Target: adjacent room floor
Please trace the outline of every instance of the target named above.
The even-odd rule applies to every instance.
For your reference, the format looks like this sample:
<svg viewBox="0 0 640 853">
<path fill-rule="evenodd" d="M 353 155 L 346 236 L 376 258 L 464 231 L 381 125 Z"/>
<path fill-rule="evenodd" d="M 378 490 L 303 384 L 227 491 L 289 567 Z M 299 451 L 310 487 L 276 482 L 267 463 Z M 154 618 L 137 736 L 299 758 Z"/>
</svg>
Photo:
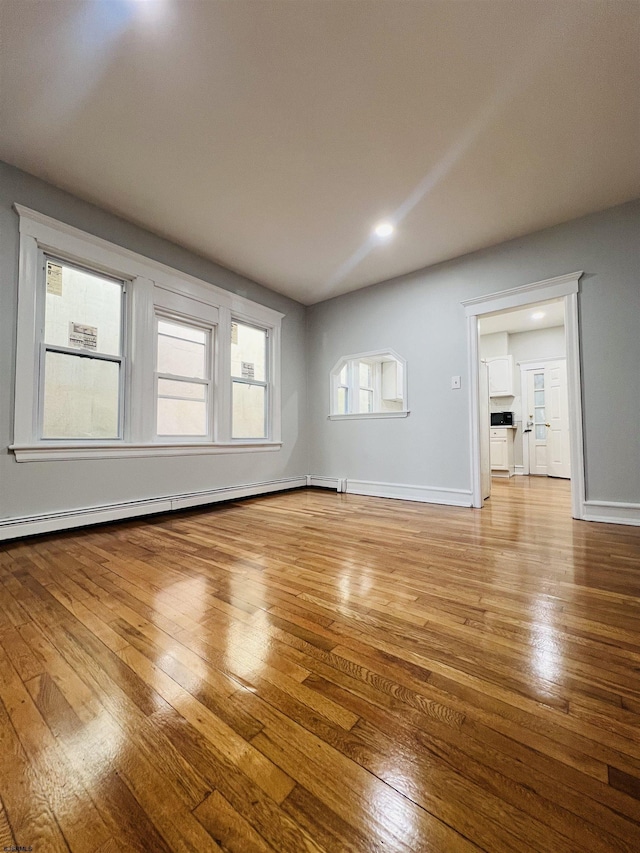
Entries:
<svg viewBox="0 0 640 853">
<path fill-rule="evenodd" d="M 568 482 L 523 477 L 494 482 L 492 498 L 482 511 L 303 490 L 199 510 L 36 538 L 0 547 L 0 839 L 4 845 L 31 845 L 34 851 L 274 851 L 284 853 L 396 851 L 599 852 L 640 850 L 640 528 L 572 521 Z"/>
</svg>

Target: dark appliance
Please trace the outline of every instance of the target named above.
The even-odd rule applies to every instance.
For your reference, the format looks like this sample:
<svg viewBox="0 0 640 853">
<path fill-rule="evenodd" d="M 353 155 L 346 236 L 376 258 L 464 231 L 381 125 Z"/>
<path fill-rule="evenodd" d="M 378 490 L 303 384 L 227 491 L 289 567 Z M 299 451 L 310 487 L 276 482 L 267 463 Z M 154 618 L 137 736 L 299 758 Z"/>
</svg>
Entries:
<svg viewBox="0 0 640 853">
<path fill-rule="evenodd" d="M 514 421 L 513 412 L 500 412 L 496 413 L 491 413 L 491 426 L 514 426 Z"/>
</svg>

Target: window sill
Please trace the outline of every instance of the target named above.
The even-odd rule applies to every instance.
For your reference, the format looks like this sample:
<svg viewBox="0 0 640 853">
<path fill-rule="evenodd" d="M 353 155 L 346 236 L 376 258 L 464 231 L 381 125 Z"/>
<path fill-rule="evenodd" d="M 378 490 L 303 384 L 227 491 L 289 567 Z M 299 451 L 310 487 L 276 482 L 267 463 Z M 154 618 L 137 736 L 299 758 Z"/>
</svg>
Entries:
<svg viewBox="0 0 640 853">
<path fill-rule="evenodd" d="M 363 413 L 341 414 L 332 414 L 328 415 L 328 420 L 348 420 L 367 419 L 406 418 L 410 414 L 410 410 L 404 410 L 400 411 L 380 412 Z"/>
<path fill-rule="evenodd" d="M 281 449 L 282 442 L 271 441 L 249 442 L 238 441 L 226 443 L 172 443 L 136 444 L 116 443 L 61 444 L 13 445 L 8 448 L 13 451 L 17 462 L 81 460 L 92 460 L 118 458 L 209 455 L 255 452 L 276 451 Z"/>
</svg>

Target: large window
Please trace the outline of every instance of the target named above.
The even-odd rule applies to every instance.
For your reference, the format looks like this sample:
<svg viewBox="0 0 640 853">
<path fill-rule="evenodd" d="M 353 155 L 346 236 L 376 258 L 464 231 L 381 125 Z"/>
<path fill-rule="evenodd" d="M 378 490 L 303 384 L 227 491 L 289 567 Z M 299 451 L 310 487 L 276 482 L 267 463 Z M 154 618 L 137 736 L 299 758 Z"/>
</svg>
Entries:
<svg viewBox="0 0 640 853">
<path fill-rule="evenodd" d="M 267 434 L 268 392 L 267 372 L 268 368 L 268 335 L 266 330 L 235 321 L 232 324 L 231 347 L 232 406 L 232 439 L 246 439 L 265 438 Z"/>
<path fill-rule="evenodd" d="M 123 317 L 124 283 L 58 259 L 44 256 L 44 300 L 40 304 L 44 309 L 43 337 L 40 348 L 40 381 L 39 434 L 45 439 L 118 439 L 122 433 L 123 341 Z"/>
<path fill-rule="evenodd" d="M 336 419 L 358 417 L 403 417 L 407 416 L 406 364 L 404 360 L 391 350 L 385 350 L 343 357 L 334 367 L 330 376 L 330 417 Z"/>
<path fill-rule="evenodd" d="M 157 397 L 156 420 L 156 435 L 161 436 L 210 437 L 211 371 L 211 330 L 201 328 L 173 319 L 157 317 L 156 389 Z"/>
<path fill-rule="evenodd" d="M 49 459 L 240 452 L 280 448 L 280 326 L 282 314 L 17 205 L 21 222 L 14 441 L 12 448 L 18 461 Z"/>
</svg>

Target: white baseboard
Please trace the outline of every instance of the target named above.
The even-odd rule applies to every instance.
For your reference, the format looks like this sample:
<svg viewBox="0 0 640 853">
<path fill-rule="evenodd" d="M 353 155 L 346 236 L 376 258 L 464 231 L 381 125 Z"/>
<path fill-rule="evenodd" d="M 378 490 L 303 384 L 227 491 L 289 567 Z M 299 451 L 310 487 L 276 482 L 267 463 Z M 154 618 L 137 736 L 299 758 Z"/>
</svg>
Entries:
<svg viewBox="0 0 640 853">
<path fill-rule="evenodd" d="M 345 492 L 356 494 L 413 501 L 467 507 L 472 506 L 472 490 L 447 489 L 439 487 L 431 487 L 402 484 L 355 480 L 348 478 L 346 482 Z"/>
<path fill-rule="evenodd" d="M 640 504 L 632 503 L 597 501 L 587 500 L 584 504 L 583 520 L 588 521 L 613 523 L 618 524 L 640 526 Z"/>
<path fill-rule="evenodd" d="M 146 500 L 125 502 L 82 509 L 0 520 L 0 541 L 25 536 L 96 524 L 109 521 L 165 512 L 284 490 L 304 487 L 308 484 L 306 476 L 300 476 L 190 493 L 181 494 Z"/>
<path fill-rule="evenodd" d="M 522 465 L 515 465 L 515 469 L 514 472 L 515 476 L 524 475 L 524 466 Z"/>
<path fill-rule="evenodd" d="M 339 492 L 344 491 L 344 480 L 341 478 L 330 477 L 311 475 L 307 475 L 307 486 L 312 487 L 332 489 Z"/>
<path fill-rule="evenodd" d="M 472 490 L 450 489 L 310 475 L 306 475 L 197 492 L 167 496 L 148 500 L 132 501 L 80 509 L 0 520 L 0 541 L 117 520 L 177 510 L 285 490 L 312 486 L 360 495 L 466 507 L 472 506 Z M 616 502 L 585 501 L 583 520 L 588 521 L 640 526 L 640 504 Z"/>
</svg>

